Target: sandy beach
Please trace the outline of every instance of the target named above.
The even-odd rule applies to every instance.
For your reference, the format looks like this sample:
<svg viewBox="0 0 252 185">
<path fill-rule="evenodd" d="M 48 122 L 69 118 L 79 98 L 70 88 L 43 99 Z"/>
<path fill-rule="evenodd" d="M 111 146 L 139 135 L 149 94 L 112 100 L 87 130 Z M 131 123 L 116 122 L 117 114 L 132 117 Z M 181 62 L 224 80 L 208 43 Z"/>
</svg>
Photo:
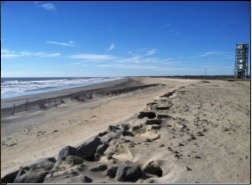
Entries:
<svg viewBox="0 0 252 185">
<path fill-rule="evenodd" d="M 2 181 L 15 182 L 79 183 L 83 182 L 108 183 L 134 182 L 141 183 L 250 183 L 250 81 L 232 80 L 186 79 L 153 78 L 147 77 L 133 77 L 91 86 L 3 100 L 1 104 L 1 175 Z M 44 109 L 40 109 L 38 105 L 39 101 L 57 97 L 63 101 L 56 106 L 52 105 Z M 77 100 L 76 96 L 80 97 L 84 93 L 92 93 L 93 97 L 84 101 Z M 27 98 L 31 104 L 28 111 L 22 111 Z M 11 112 L 14 102 L 17 106 L 17 111 L 12 117 Z"/>
</svg>

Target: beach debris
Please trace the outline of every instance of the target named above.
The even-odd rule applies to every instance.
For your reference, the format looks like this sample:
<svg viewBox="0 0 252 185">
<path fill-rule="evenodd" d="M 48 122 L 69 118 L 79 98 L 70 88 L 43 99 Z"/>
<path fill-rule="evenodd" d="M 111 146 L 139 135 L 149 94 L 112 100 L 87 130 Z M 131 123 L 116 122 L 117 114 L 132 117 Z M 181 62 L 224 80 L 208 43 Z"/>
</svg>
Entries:
<svg viewBox="0 0 252 185">
<path fill-rule="evenodd" d="M 168 98 L 173 95 L 176 91 L 173 91 L 169 92 L 159 97 L 164 97 Z"/>
<path fill-rule="evenodd" d="M 13 183 L 19 171 L 20 170 L 16 170 L 16 171 L 9 173 L 2 178 L 1 179 L 1 183 Z"/>
<path fill-rule="evenodd" d="M 108 131 L 103 131 L 105 132 L 101 132 L 97 135 L 100 137 L 101 137 L 109 133 Z"/>
<path fill-rule="evenodd" d="M 105 143 L 100 145 L 99 145 L 96 150 L 96 153 L 101 154 L 102 154 L 106 151 L 109 146 L 109 144 Z"/>
<path fill-rule="evenodd" d="M 73 166 L 83 163 L 83 159 L 77 156 L 73 156 L 69 155 L 68 157 L 67 155 L 65 162 L 66 160 L 66 163 L 71 165 L 72 166 Z"/>
<path fill-rule="evenodd" d="M 45 134 L 47 132 L 45 131 L 38 131 L 37 133 L 37 137 L 38 137 Z M 27 136 L 30 131 L 29 127 L 27 130 L 28 131 L 27 134 Z"/>
<path fill-rule="evenodd" d="M 143 169 L 144 172 L 147 173 L 155 175 L 159 177 L 161 177 L 163 173 L 162 169 L 161 169 L 159 161 L 152 161 L 148 163 L 147 163 L 145 167 Z"/>
<path fill-rule="evenodd" d="M 52 132 L 53 133 L 55 133 L 59 131 L 57 129 Z"/>
<path fill-rule="evenodd" d="M 119 166 L 117 170 L 116 177 L 117 180 L 120 181 L 135 182 L 140 178 L 141 178 L 143 174 L 140 168 L 140 167 L 133 163 L 128 161 L 126 161 L 126 162 L 120 165 Z"/>
<path fill-rule="evenodd" d="M 166 119 L 173 118 L 171 116 L 164 114 L 158 114 L 157 117 L 157 119 Z"/>
<path fill-rule="evenodd" d="M 182 143 L 179 143 L 179 146 L 186 146 Z"/>
<path fill-rule="evenodd" d="M 45 178 L 48 173 L 49 172 L 42 170 L 44 169 L 34 171 L 32 170 L 26 171 L 22 168 L 21 168 L 18 175 L 17 176 L 14 182 L 15 183 L 41 183 L 43 182 Z"/>
<path fill-rule="evenodd" d="M 114 126 L 110 125 L 108 128 L 108 130 L 114 132 L 122 130 L 123 129 L 119 127 L 119 125 Z"/>
<path fill-rule="evenodd" d="M 138 118 L 142 119 L 143 118 L 147 117 L 148 119 L 152 119 L 156 117 L 156 113 L 154 112 L 140 112 L 138 116 Z"/>
<path fill-rule="evenodd" d="M 13 142 L 9 144 L 6 145 L 8 146 L 13 146 L 17 145 L 17 142 L 13 141 L 15 142 Z"/>
<path fill-rule="evenodd" d="M 159 146 L 160 148 L 165 146 L 166 145 L 162 144 Z"/>
<path fill-rule="evenodd" d="M 76 148 L 76 155 L 84 159 L 92 161 L 94 160 L 94 155 L 99 145 L 103 144 L 100 138 L 98 137 L 94 137 L 90 139 Z"/>
<path fill-rule="evenodd" d="M 76 169 L 80 171 L 83 171 L 86 167 L 86 165 L 82 163 L 82 164 L 77 165 Z"/>
<path fill-rule="evenodd" d="M 152 103 L 147 103 L 147 105 L 145 106 L 150 107 L 154 107 L 152 106 L 159 104 L 156 102 L 150 102 Z"/>
<path fill-rule="evenodd" d="M 136 131 L 142 128 L 143 126 L 143 124 L 141 124 L 133 126 L 131 130 L 134 131 Z"/>
<path fill-rule="evenodd" d="M 1 143 L 3 147 L 4 146 L 8 146 L 9 147 L 14 146 L 18 144 L 18 140 L 16 138 L 8 137 L 7 138 L 3 138 Z"/>
<path fill-rule="evenodd" d="M 203 81 L 200 82 L 202 83 L 211 83 L 208 81 L 203 80 Z"/>
<path fill-rule="evenodd" d="M 119 138 L 121 136 L 121 132 L 117 131 L 118 132 L 110 132 L 104 136 L 102 137 L 100 137 L 100 138 L 103 144 L 104 143 L 109 143 L 113 140 Z"/>
<path fill-rule="evenodd" d="M 107 165 L 103 164 L 101 165 L 100 165 L 90 169 L 90 171 L 94 172 L 105 171 L 107 169 Z"/>
<path fill-rule="evenodd" d="M 57 161 L 60 161 L 58 162 L 65 160 L 67 156 L 71 156 L 69 155 L 74 156 L 76 155 L 76 148 L 69 146 L 65 146 L 65 147 L 61 149 L 58 155 Z"/>
<path fill-rule="evenodd" d="M 31 165 L 20 167 L 20 169 L 14 181 L 14 183 L 42 183 L 44 180 L 46 176 L 52 168 L 53 168 L 56 161 L 54 157 L 50 158 L 48 158 L 40 160 L 38 162 Z"/>
<path fill-rule="evenodd" d="M 117 166 L 113 166 L 106 171 L 106 175 L 110 177 L 111 178 L 115 178 L 118 167 Z"/>
<path fill-rule="evenodd" d="M 49 157 L 51 158 L 44 158 L 40 159 L 35 163 L 31 164 L 30 167 L 31 169 L 35 169 L 42 168 L 46 170 L 47 171 L 51 170 L 53 168 L 56 161 L 57 160 L 53 157 Z"/>
<path fill-rule="evenodd" d="M 152 127 L 149 129 L 153 130 L 157 130 L 161 128 L 161 125 L 158 125 L 154 124 L 150 126 Z"/>
<path fill-rule="evenodd" d="M 186 168 L 188 171 L 192 171 L 192 169 L 187 166 Z"/>
<path fill-rule="evenodd" d="M 100 145 L 99 145 L 96 150 L 96 153 L 94 155 L 94 159 L 95 161 L 99 161 L 101 157 L 107 149 L 109 146 L 109 144 L 105 143 Z"/>
<path fill-rule="evenodd" d="M 156 106 L 156 109 L 159 110 L 169 110 L 170 108 L 170 106 Z"/>
<path fill-rule="evenodd" d="M 83 177 L 83 182 L 90 183 L 94 181 L 89 177 L 85 175 Z"/>
<path fill-rule="evenodd" d="M 123 131 L 122 134 L 122 136 L 129 136 L 133 137 L 135 135 L 131 132 L 127 131 Z"/>
<path fill-rule="evenodd" d="M 181 154 L 175 154 L 174 156 L 178 159 L 183 155 Z"/>
<path fill-rule="evenodd" d="M 173 149 L 170 147 L 167 148 L 167 149 L 172 152 L 173 152 Z"/>
<path fill-rule="evenodd" d="M 203 136 L 205 135 L 201 132 L 197 132 L 197 136 Z"/>
<path fill-rule="evenodd" d="M 160 125 L 162 122 L 162 120 L 158 119 L 148 119 L 150 120 L 146 120 L 145 124 L 147 125 L 151 125 L 155 124 L 156 125 Z"/>
<path fill-rule="evenodd" d="M 196 138 L 192 133 L 188 134 L 190 135 L 190 138 L 188 140 L 189 142 L 193 140 L 196 140 Z"/>
</svg>

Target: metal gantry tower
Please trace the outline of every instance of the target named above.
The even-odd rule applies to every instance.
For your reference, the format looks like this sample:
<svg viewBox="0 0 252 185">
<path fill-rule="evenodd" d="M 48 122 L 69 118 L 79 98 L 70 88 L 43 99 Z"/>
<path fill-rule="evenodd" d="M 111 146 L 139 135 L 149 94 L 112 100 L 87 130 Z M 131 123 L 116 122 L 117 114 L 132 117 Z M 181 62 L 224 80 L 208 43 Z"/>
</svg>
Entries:
<svg viewBox="0 0 252 185">
<path fill-rule="evenodd" d="M 235 78 L 247 78 L 248 76 L 248 49 L 249 45 L 247 44 L 236 44 L 236 48 L 235 52 L 236 54 L 235 59 L 235 63 L 234 74 Z"/>
</svg>

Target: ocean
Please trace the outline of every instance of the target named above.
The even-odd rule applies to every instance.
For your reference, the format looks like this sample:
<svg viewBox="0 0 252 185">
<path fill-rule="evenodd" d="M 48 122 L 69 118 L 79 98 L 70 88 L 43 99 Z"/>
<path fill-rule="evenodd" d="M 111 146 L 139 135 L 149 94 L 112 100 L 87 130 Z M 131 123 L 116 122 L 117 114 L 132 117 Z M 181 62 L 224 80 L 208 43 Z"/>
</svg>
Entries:
<svg viewBox="0 0 252 185">
<path fill-rule="evenodd" d="M 121 79 L 121 77 L 92 77 L 68 78 L 70 77 L 63 78 L 65 77 L 57 78 L 49 78 L 46 77 L 42 78 L 1 78 L 1 99 L 11 98 L 20 96 L 24 95 L 35 94 L 53 91 L 71 88 L 80 87 L 110 81 Z"/>
</svg>

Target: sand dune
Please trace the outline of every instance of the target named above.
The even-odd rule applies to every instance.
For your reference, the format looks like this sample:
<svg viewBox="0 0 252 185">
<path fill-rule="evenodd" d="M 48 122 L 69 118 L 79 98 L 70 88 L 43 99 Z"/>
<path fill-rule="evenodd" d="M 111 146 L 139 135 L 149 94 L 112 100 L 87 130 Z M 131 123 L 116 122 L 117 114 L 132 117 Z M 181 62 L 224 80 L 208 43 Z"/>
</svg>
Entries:
<svg viewBox="0 0 252 185">
<path fill-rule="evenodd" d="M 144 88 L 134 88 L 130 91 L 123 91 L 117 94 L 94 97 L 92 100 L 84 102 L 72 101 L 67 101 L 56 108 L 31 112 L 20 112 L 13 116 L 7 116 L 2 120 L 1 143 L 1 175 L 2 181 L 15 182 L 79 183 L 83 182 L 108 183 L 135 182 L 142 183 L 250 183 L 250 85 L 248 81 L 195 80 L 154 78 L 134 78 L 131 86 L 153 84 L 161 84 Z"/>
</svg>

